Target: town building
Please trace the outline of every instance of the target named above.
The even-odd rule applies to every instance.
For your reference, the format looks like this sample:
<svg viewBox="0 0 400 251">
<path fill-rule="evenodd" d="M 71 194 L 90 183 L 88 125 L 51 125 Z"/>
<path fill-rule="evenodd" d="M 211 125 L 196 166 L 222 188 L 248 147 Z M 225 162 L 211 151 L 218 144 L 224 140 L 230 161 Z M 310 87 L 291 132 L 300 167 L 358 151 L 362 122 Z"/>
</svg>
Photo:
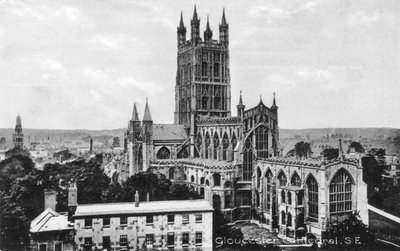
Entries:
<svg viewBox="0 0 400 251">
<path fill-rule="evenodd" d="M 15 131 L 13 135 L 13 140 L 14 148 L 20 150 L 22 150 L 24 145 L 24 136 L 22 132 L 22 127 L 21 118 L 19 114 L 16 119 L 16 122 Z"/>
<path fill-rule="evenodd" d="M 200 20 L 195 7 L 191 23 L 190 39 L 186 39 L 186 28 L 181 14 L 179 25 L 177 29 L 177 57 L 178 65 L 175 88 L 175 107 L 174 124 L 153 124 L 149 106 L 147 100 L 142 121 L 140 121 L 135 103 L 133 109 L 132 118 L 128 124 L 128 129 L 125 134 L 125 144 L 128 157 L 129 175 L 148 170 L 166 175 L 170 180 L 187 184 L 195 189 L 216 208 L 224 212 L 227 217 L 249 219 L 251 208 L 251 179 L 255 159 L 278 156 L 280 152 L 279 146 L 278 109 L 274 96 L 272 105 L 268 108 L 261 99 L 256 107 L 246 110 L 241 95 L 237 106 L 237 116 L 232 116 L 231 109 L 231 93 L 229 57 L 229 29 L 224 10 L 219 28 L 219 39 L 215 41 L 208 19 L 203 40 L 200 35 Z"/>
<path fill-rule="evenodd" d="M 186 249 L 195 250 L 212 250 L 213 240 L 213 209 L 209 203 L 203 200 L 183 201 L 161 201 L 139 202 L 138 193 L 135 194 L 135 202 L 119 203 L 96 204 L 78 205 L 73 218 L 75 229 L 75 242 L 79 250 L 165 250 L 169 249 L 180 250 Z"/>
</svg>

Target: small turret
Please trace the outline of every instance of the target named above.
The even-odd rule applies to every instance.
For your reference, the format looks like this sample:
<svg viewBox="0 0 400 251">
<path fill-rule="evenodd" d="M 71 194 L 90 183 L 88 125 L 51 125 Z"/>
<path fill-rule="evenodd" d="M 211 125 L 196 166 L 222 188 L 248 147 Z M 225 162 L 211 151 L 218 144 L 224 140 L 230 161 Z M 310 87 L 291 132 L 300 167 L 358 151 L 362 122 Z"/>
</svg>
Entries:
<svg viewBox="0 0 400 251">
<path fill-rule="evenodd" d="M 241 120 L 242 122 L 243 120 L 243 118 L 245 106 L 243 103 L 242 98 L 242 91 L 240 91 L 239 104 L 237 106 L 237 115 Z"/>
<path fill-rule="evenodd" d="M 276 104 L 275 93 L 274 91 L 273 96 L 273 103 L 271 107 L 271 109 L 276 111 L 278 108 Z"/>
<path fill-rule="evenodd" d="M 205 42 L 210 42 L 212 40 L 212 36 L 213 34 L 211 29 L 210 28 L 209 22 L 209 18 L 207 15 L 207 19 L 206 30 L 204 32 L 204 36 Z"/>
<path fill-rule="evenodd" d="M 181 12 L 180 23 L 178 28 L 177 26 L 177 33 L 178 45 L 184 44 L 186 41 L 186 27 L 184 26 L 183 17 L 183 12 Z"/>
<path fill-rule="evenodd" d="M 138 112 L 137 111 L 136 104 L 134 101 L 134 105 L 132 115 L 132 121 L 140 121 L 139 118 Z"/>
<path fill-rule="evenodd" d="M 225 44 L 227 47 L 229 44 L 229 32 L 228 34 L 229 27 L 228 23 L 226 21 L 225 13 L 225 9 L 224 7 L 223 12 L 221 23 L 219 27 L 220 37 L 220 43 Z"/>
<path fill-rule="evenodd" d="M 193 46 L 196 46 L 200 41 L 201 43 L 200 34 L 200 19 L 199 19 L 197 14 L 196 5 L 194 7 L 193 19 L 192 17 L 191 24 L 191 41 Z"/>
</svg>

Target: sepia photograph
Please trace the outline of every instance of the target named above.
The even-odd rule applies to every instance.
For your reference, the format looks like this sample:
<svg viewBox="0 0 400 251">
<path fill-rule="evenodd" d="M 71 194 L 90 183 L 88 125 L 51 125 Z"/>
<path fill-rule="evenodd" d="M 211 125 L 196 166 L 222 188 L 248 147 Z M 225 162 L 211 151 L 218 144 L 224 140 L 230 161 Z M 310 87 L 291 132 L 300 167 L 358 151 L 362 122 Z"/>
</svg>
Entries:
<svg viewBox="0 0 400 251">
<path fill-rule="evenodd" d="M 0 184 L 0 251 L 109 251 L 150 250 L 215 251 L 276 250 L 298 251 L 315 250 L 400 250 L 400 0 L 356 0 L 59 0 L 0 0 Z"/>
</svg>

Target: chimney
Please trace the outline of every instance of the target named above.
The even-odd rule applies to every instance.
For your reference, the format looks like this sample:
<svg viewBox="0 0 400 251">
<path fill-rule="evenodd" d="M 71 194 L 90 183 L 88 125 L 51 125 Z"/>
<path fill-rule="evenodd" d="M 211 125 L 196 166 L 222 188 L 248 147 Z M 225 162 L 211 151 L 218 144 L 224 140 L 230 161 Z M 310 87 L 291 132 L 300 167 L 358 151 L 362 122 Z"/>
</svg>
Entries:
<svg viewBox="0 0 400 251">
<path fill-rule="evenodd" d="M 94 153 L 93 152 L 93 140 L 94 139 L 90 138 L 90 154 Z"/>
<path fill-rule="evenodd" d="M 55 211 L 56 209 L 57 199 L 56 201 L 57 192 L 55 190 L 49 189 L 45 189 L 44 192 L 44 209 L 47 210 L 45 209 L 49 208 Z"/>
<path fill-rule="evenodd" d="M 147 192 L 146 199 L 148 203 L 150 200 L 149 192 L 148 194 Z"/>
<path fill-rule="evenodd" d="M 77 201 L 77 195 L 78 191 L 76 185 L 77 184 L 71 184 L 69 188 L 68 189 L 68 220 L 71 221 L 72 217 L 75 213 L 78 204 Z"/>
<path fill-rule="evenodd" d="M 135 207 L 139 207 L 139 195 L 137 190 L 136 189 L 135 198 Z"/>
</svg>

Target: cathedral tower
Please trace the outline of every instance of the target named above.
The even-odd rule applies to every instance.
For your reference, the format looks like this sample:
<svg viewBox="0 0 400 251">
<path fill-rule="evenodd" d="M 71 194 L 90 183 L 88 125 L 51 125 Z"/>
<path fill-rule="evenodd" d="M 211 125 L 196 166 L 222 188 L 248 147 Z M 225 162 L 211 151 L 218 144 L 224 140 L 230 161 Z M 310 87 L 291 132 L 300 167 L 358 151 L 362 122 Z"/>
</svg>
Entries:
<svg viewBox="0 0 400 251">
<path fill-rule="evenodd" d="M 177 69 L 175 91 L 175 105 L 174 124 L 184 124 L 192 139 L 196 133 L 195 125 L 195 121 L 198 116 L 227 117 L 231 117 L 231 94 L 229 64 L 229 49 L 228 26 L 225 15 L 225 11 L 223 11 L 221 23 L 219 29 L 220 33 L 219 40 L 212 40 L 212 31 L 208 19 L 203 41 L 200 36 L 200 20 L 195 6 L 191 23 L 191 37 L 189 41 L 186 41 L 186 31 L 181 14 L 180 24 L 177 29 L 178 42 Z M 191 141 L 191 145 L 195 144 Z"/>
<path fill-rule="evenodd" d="M 21 150 L 23 149 L 23 138 L 22 127 L 21 118 L 19 114 L 16 119 L 16 122 L 15 131 L 13 135 L 13 138 L 14 148 Z"/>
</svg>

